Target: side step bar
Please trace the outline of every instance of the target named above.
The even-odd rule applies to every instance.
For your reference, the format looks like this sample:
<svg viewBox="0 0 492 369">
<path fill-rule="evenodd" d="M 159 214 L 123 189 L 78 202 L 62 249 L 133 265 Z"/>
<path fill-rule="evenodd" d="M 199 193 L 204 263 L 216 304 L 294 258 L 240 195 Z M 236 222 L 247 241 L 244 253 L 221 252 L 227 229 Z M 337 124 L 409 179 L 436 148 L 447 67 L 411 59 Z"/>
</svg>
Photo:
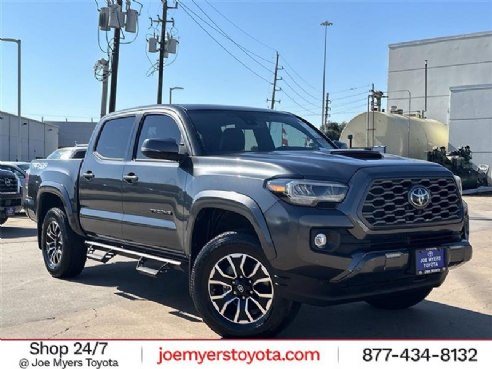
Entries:
<svg viewBox="0 0 492 369">
<path fill-rule="evenodd" d="M 107 251 L 104 255 L 100 257 L 93 255 L 95 257 L 89 257 L 89 258 L 100 261 L 104 260 L 109 261 L 108 256 L 112 255 L 111 257 L 117 254 L 124 256 L 131 257 L 135 258 L 136 257 L 143 260 L 148 259 L 158 261 L 163 263 L 178 266 L 182 265 L 180 261 L 164 258 L 136 251 L 125 249 L 121 247 L 109 245 L 93 241 L 86 241 L 85 243 L 89 246 L 92 251 L 91 253 L 92 255 L 94 250 Z"/>
<path fill-rule="evenodd" d="M 142 274 L 152 277 L 156 277 L 160 274 L 165 272 L 170 269 L 169 268 L 168 263 L 157 262 L 153 260 L 146 260 L 148 259 L 142 257 L 139 260 L 136 267 L 136 271 Z"/>
</svg>

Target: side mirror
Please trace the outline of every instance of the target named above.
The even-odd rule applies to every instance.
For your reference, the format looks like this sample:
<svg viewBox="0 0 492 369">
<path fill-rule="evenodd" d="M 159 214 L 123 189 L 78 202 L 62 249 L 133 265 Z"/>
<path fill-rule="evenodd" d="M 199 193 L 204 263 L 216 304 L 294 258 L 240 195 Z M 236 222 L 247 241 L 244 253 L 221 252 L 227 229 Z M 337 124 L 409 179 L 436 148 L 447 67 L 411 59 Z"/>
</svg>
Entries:
<svg viewBox="0 0 492 369">
<path fill-rule="evenodd" d="M 176 161 L 180 161 L 186 156 L 179 153 L 179 147 L 175 140 L 171 139 L 146 139 L 143 144 L 141 148 L 142 153 L 147 157 L 153 159 L 160 159 Z"/>
</svg>

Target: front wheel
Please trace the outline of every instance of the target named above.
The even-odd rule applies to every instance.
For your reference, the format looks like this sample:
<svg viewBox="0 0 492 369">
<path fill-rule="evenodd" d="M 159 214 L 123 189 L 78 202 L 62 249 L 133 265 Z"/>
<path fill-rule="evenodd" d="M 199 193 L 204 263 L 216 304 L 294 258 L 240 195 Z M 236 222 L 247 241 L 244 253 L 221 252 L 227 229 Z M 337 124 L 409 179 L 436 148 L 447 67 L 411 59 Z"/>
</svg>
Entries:
<svg viewBox="0 0 492 369">
<path fill-rule="evenodd" d="M 413 306 L 419 303 L 425 299 L 429 295 L 433 288 L 421 288 L 419 289 L 409 290 L 390 294 L 372 297 L 366 299 L 366 302 L 372 306 L 377 308 L 389 310 L 394 310 L 405 309 Z"/>
<path fill-rule="evenodd" d="M 53 277 L 60 278 L 67 278 L 74 277 L 81 273 L 85 265 L 86 259 L 87 249 L 82 238 L 71 230 L 66 214 L 60 209 L 56 208 L 52 208 L 47 213 L 42 224 L 41 240 L 42 252 L 45 265 L 48 271 Z"/>
<path fill-rule="evenodd" d="M 273 274 L 266 259 L 263 255 L 257 240 L 250 235 L 233 232 L 226 232 L 209 241 L 203 248 L 198 255 L 193 266 L 190 289 L 195 306 L 205 322 L 210 328 L 223 337 L 264 337 L 273 336 L 285 327 L 294 317 L 299 309 L 299 305 L 281 297 L 273 280 Z"/>
</svg>

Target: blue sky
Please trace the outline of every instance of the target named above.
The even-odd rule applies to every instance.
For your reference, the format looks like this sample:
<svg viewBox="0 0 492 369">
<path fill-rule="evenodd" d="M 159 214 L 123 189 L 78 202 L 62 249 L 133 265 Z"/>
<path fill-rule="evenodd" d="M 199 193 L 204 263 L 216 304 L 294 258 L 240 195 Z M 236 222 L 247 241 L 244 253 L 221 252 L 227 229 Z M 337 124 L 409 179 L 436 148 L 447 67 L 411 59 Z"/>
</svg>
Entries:
<svg viewBox="0 0 492 369">
<path fill-rule="evenodd" d="M 347 120 L 365 108 L 365 94 L 373 82 L 377 89 L 385 90 L 387 81 L 388 44 L 419 39 L 492 30 L 492 1 L 473 2 L 469 1 L 291 1 L 279 0 L 263 1 L 253 0 L 245 1 L 185 0 L 184 4 L 192 15 L 192 11 L 206 19 L 196 3 L 235 41 L 258 56 L 249 57 L 228 40 L 204 26 L 222 45 L 262 78 L 252 73 L 229 55 L 200 28 L 181 7 L 168 13 L 175 19 L 175 33 L 180 42 L 176 59 L 171 56 L 165 69 L 163 101 L 167 103 L 169 86 L 182 86 L 185 90 L 173 92 L 173 103 L 214 103 L 266 107 L 266 99 L 271 96 L 275 51 L 279 50 L 282 79 L 278 85 L 284 90 L 276 94 L 281 101 L 275 108 L 296 112 L 316 124 L 320 123 L 324 30 L 319 24 L 327 19 L 335 24 L 328 29 L 327 73 L 327 89 L 332 99 L 332 121 Z M 20 38 L 22 42 L 22 106 L 23 114 L 34 118 L 81 120 L 99 119 L 101 84 L 93 77 L 93 64 L 104 55 L 98 47 L 97 10 L 96 1 L 46 1 L 0 0 L 0 37 Z M 134 42 L 121 46 L 118 84 L 117 109 L 156 103 L 157 74 L 146 76 L 151 64 L 147 57 L 156 60 L 157 54 L 146 55 L 146 36 L 151 33 L 149 18 L 161 13 L 161 0 L 140 0 L 144 5 L 140 18 L 140 32 Z M 0 110 L 15 113 L 17 109 L 16 75 L 17 57 L 15 44 L 0 42 Z M 105 33 L 100 31 L 101 46 L 106 46 Z M 236 27 L 215 11 L 213 6 L 228 18 Z M 126 40 L 131 41 L 135 35 L 127 33 Z M 105 0 L 98 0 L 101 6 Z"/>
</svg>

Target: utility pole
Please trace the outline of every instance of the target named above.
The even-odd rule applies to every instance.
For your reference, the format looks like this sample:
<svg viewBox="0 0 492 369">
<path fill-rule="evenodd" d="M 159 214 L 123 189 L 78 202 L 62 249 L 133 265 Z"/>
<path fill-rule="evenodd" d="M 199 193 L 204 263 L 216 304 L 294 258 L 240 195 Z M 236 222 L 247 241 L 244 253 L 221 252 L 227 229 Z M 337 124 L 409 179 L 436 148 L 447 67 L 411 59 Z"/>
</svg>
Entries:
<svg viewBox="0 0 492 369">
<path fill-rule="evenodd" d="M 16 156 L 16 161 L 21 161 L 21 94 L 21 64 L 22 66 L 21 59 L 21 39 L 4 38 L 0 38 L 0 41 L 9 42 L 13 42 L 17 44 L 18 60 L 18 68 L 17 73 L 18 71 L 17 80 L 17 99 L 18 97 L 17 106 L 18 122 L 17 133 Z M 10 150 L 10 123 L 9 126 L 9 160 L 11 155 Z"/>
<path fill-rule="evenodd" d="M 326 132 L 328 128 L 329 118 L 330 116 L 329 111 L 331 110 L 330 106 L 331 100 L 329 100 L 329 94 L 327 91 L 326 96 L 325 103 L 324 122 L 325 126 L 324 127 Z"/>
<path fill-rule="evenodd" d="M 276 84 L 277 86 L 277 81 L 282 80 L 282 77 L 278 78 L 278 70 L 282 70 L 283 68 L 284 67 L 279 67 L 278 62 L 279 64 L 279 54 L 277 50 L 276 55 L 276 61 L 274 74 L 273 87 L 272 94 L 272 98 L 271 100 L 267 99 L 267 102 L 272 102 L 270 107 L 273 111 L 276 102 L 280 103 L 280 100 L 275 100 L 275 98 L 276 92 L 281 90 L 282 89 L 277 89 Z"/>
<path fill-rule="evenodd" d="M 325 28 L 324 37 L 324 54 L 323 75 L 323 84 L 322 89 L 323 87 L 322 96 L 322 114 L 321 118 L 322 120 L 321 124 L 322 128 L 326 122 L 323 120 L 325 107 L 324 104 L 325 95 L 326 83 L 326 60 L 327 38 L 327 29 L 328 27 L 333 25 L 333 23 L 328 21 L 325 21 L 319 25 L 323 26 Z"/>
<path fill-rule="evenodd" d="M 112 59 L 111 72 L 111 83 L 110 90 L 109 109 L 109 113 L 110 113 L 115 111 L 116 103 L 117 80 L 118 72 L 119 55 L 120 37 L 120 32 L 121 24 L 120 27 L 115 27 L 114 32 L 114 38 L 112 50 L 112 54 L 111 61 Z M 122 0 L 117 0 L 117 5 L 122 6 Z"/>
<path fill-rule="evenodd" d="M 162 19 L 160 19 L 161 24 L 161 33 L 159 53 L 158 74 L 158 81 L 157 100 L 157 104 L 162 104 L 163 77 L 164 67 L 164 61 L 166 50 L 166 43 L 165 38 L 166 34 L 167 16 L 168 9 L 176 9 L 177 5 L 173 7 L 169 7 L 166 0 L 162 0 L 163 6 L 162 15 Z M 168 22 L 175 22 L 172 20 Z"/>
<path fill-rule="evenodd" d="M 422 113 L 422 118 L 425 118 L 425 115 L 427 111 L 427 99 L 428 89 L 427 91 L 428 85 L 427 86 L 428 78 L 427 74 L 428 70 L 428 61 L 427 59 L 425 60 L 424 71 L 424 109 Z M 409 110 L 409 114 L 411 113 Z"/>
<path fill-rule="evenodd" d="M 107 103 L 108 87 L 109 67 L 109 63 L 108 61 L 104 59 L 99 59 L 95 66 L 95 69 L 100 68 L 102 68 L 101 80 L 102 84 L 101 110 L 101 116 L 102 118 L 105 114 L 106 116 Z"/>
</svg>

